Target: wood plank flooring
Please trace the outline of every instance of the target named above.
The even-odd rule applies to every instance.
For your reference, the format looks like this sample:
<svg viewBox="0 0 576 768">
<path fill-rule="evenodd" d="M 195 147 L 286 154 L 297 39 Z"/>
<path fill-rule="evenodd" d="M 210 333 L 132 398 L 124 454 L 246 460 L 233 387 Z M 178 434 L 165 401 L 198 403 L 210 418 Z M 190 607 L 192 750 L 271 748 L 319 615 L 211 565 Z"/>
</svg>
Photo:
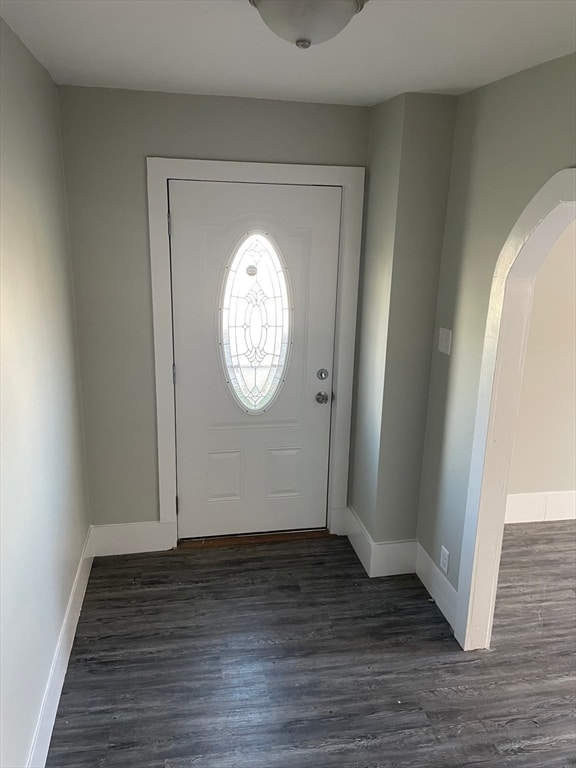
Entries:
<svg viewBox="0 0 576 768">
<path fill-rule="evenodd" d="M 338 538 L 104 558 L 95 560 L 65 682 L 47 763 L 48 768 L 465 768 L 567 768 L 575 765 L 575 524 L 570 522 L 511 526 L 506 532 L 493 651 L 462 653 L 446 623 L 415 575 L 368 580 L 346 538 Z"/>
</svg>

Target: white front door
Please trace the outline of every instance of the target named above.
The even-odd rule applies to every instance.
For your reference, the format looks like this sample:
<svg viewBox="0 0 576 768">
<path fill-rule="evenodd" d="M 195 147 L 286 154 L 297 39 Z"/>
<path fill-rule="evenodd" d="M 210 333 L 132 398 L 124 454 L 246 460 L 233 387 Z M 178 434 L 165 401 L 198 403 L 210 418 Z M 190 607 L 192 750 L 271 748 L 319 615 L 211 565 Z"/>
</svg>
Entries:
<svg viewBox="0 0 576 768">
<path fill-rule="evenodd" d="M 174 338 L 178 503 L 179 538 L 325 527 L 326 521 L 335 316 L 341 205 L 341 187 L 170 180 L 169 189 Z"/>
</svg>

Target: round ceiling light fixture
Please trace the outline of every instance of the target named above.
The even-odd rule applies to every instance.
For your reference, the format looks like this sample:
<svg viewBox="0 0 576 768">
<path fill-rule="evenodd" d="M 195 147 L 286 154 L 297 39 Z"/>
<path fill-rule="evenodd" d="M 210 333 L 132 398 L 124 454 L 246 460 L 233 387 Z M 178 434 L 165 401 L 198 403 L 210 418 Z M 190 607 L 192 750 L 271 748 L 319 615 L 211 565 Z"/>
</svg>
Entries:
<svg viewBox="0 0 576 768">
<path fill-rule="evenodd" d="M 368 0 L 248 0 L 258 11 L 264 22 L 276 35 L 302 49 L 306 49 L 313 45 L 324 42 L 334 37 L 346 27 L 356 13 L 361 11 Z"/>
</svg>

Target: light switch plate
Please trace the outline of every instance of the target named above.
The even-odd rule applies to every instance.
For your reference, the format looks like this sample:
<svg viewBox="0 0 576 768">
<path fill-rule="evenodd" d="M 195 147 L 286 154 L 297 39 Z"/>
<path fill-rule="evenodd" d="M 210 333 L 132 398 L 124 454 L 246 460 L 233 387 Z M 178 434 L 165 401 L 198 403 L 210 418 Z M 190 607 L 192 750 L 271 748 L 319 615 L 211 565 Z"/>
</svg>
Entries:
<svg viewBox="0 0 576 768">
<path fill-rule="evenodd" d="M 446 573 L 448 572 L 449 556 L 449 552 L 443 545 L 441 548 L 440 567 L 443 572 Z"/>
<path fill-rule="evenodd" d="M 439 330 L 439 336 L 438 347 L 439 351 L 447 355 L 451 354 L 452 331 L 448 329 L 440 327 Z"/>
</svg>

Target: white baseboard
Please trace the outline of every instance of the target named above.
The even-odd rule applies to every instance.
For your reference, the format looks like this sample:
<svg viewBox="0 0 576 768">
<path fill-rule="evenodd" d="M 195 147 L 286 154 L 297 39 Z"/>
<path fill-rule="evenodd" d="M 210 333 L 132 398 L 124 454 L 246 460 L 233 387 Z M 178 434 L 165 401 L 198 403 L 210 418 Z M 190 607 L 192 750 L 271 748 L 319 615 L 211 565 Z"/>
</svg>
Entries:
<svg viewBox="0 0 576 768">
<path fill-rule="evenodd" d="M 93 560 L 90 554 L 90 532 L 89 530 L 82 552 L 70 595 L 48 678 L 27 764 L 27 768 L 44 768 L 47 756 L 53 728 L 70 655 Z"/>
<path fill-rule="evenodd" d="M 546 521 L 576 519 L 576 491 L 562 491 L 560 492 L 545 492 L 508 494 L 507 501 L 505 523 L 513 523 L 540 522 Z"/>
<path fill-rule="evenodd" d="M 366 572 L 371 577 L 380 577 L 415 572 L 416 540 L 387 542 L 375 542 L 353 509 L 348 506 L 347 511 L 347 521 L 343 521 L 343 531 L 348 537 Z"/>
<path fill-rule="evenodd" d="M 166 523 L 156 522 L 140 522 L 135 523 L 100 525 L 92 525 L 90 533 L 90 551 L 93 556 L 102 556 L 151 552 L 168 550 L 174 548 L 177 543 L 177 522 Z"/>
<path fill-rule="evenodd" d="M 416 573 L 419 578 L 435 601 L 438 607 L 452 628 L 455 626 L 458 593 L 445 575 L 430 557 L 424 548 L 418 542 L 416 550 Z"/>
</svg>

